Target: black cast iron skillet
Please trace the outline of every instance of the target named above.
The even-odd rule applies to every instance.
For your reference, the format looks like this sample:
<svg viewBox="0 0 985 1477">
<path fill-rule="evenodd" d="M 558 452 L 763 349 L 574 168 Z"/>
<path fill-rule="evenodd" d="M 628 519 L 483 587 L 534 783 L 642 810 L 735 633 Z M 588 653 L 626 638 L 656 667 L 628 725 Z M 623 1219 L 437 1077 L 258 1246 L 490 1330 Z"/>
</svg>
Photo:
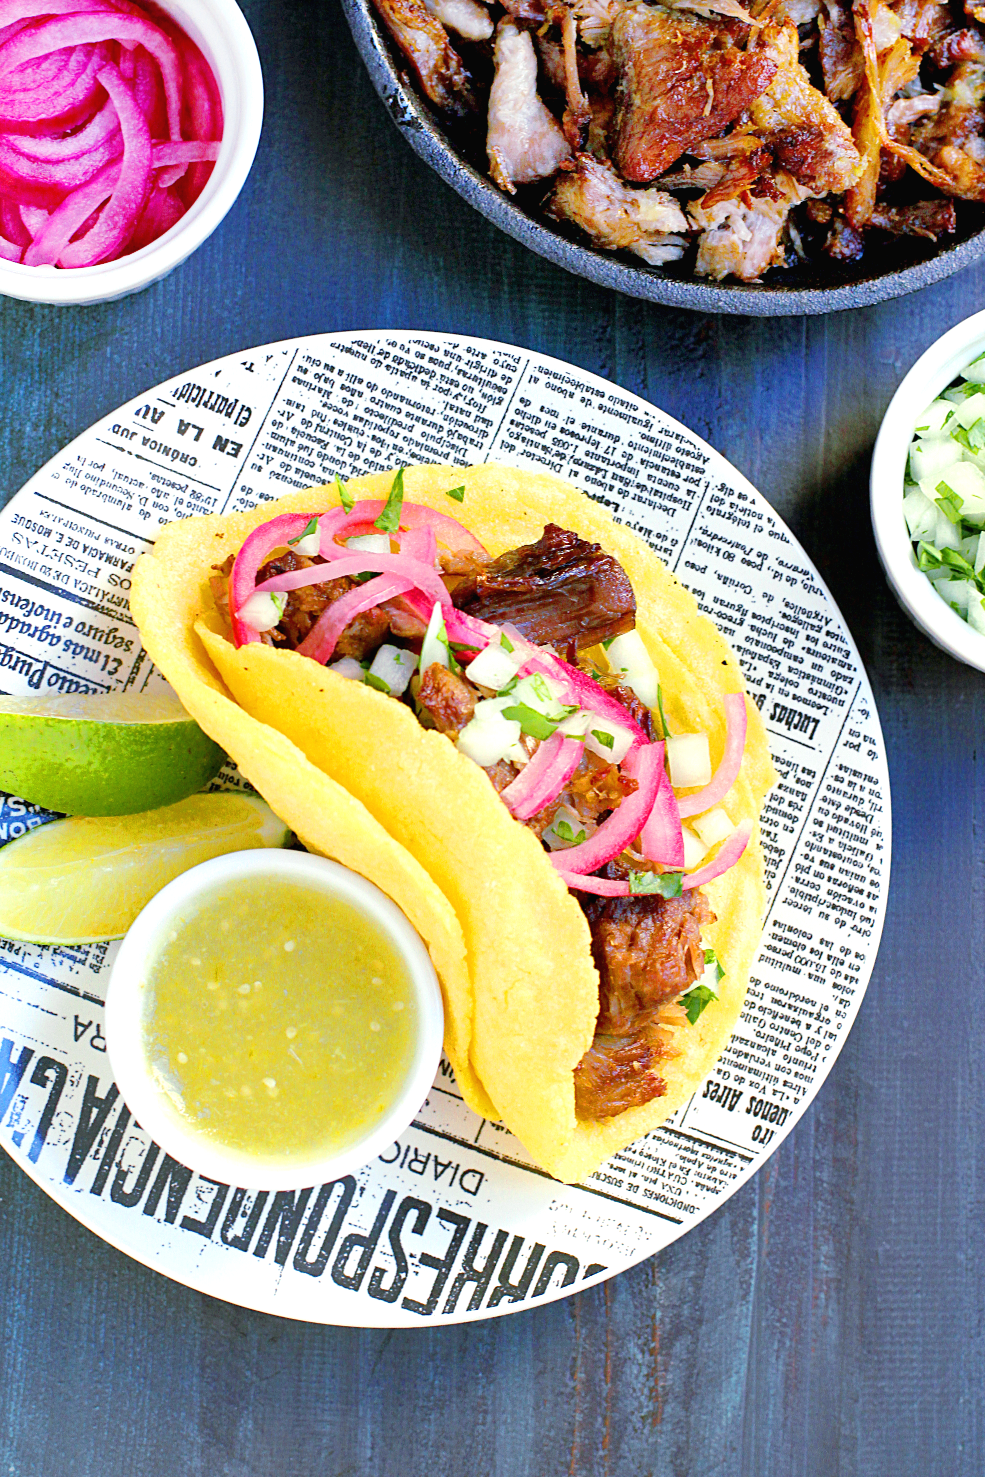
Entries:
<svg viewBox="0 0 985 1477">
<path fill-rule="evenodd" d="M 344 13 L 375 88 L 404 139 L 465 200 L 506 233 L 554 263 L 597 284 L 641 299 L 700 312 L 768 316 L 816 314 L 869 305 L 919 289 L 953 274 L 985 255 L 985 208 L 958 203 L 958 232 L 935 243 L 917 238 L 874 240 L 858 264 L 841 264 L 823 256 L 792 269 L 772 270 L 763 282 L 710 284 L 678 266 L 650 267 L 627 253 L 602 252 L 533 214 L 539 194 L 530 187 L 525 199 L 507 197 L 481 172 L 482 160 L 475 150 L 455 144 L 415 88 L 366 0 L 342 0 Z"/>
</svg>

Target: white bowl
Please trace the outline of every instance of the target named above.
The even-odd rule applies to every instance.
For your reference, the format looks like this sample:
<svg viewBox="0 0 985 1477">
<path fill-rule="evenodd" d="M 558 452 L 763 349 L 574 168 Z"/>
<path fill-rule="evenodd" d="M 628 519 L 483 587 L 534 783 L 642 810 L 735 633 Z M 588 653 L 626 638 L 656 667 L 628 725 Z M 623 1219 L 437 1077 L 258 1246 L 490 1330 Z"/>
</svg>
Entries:
<svg viewBox="0 0 985 1477">
<path fill-rule="evenodd" d="M 444 1018 L 439 985 L 427 950 L 402 912 L 375 885 L 336 863 L 304 852 L 257 849 L 223 855 L 195 866 L 166 885 L 141 912 L 126 935 L 111 970 L 104 1017 L 107 1051 L 115 1080 L 134 1117 L 165 1151 L 182 1163 L 219 1182 L 266 1190 L 289 1190 L 332 1181 L 370 1161 L 397 1138 L 408 1125 L 430 1091 L 440 1060 Z M 417 1006 L 418 1034 L 412 1062 L 403 1087 L 385 1115 L 355 1144 L 342 1151 L 293 1163 L 276 1163 L 219 1145 L 188 1127 L 152 1074 L 147 1051 L 145 1024 L 150 998 L 147 978 L 178 913 L 205 890 L 242 878 L 293 880 L 319 888 L 370 915 L 392 941 L 407 967 Z"/>
<path fill-rule="evenodd" d="M 918 567 L 902 511 L 903 485 L 907 457 L 918 416 L 985 347 L 985 311 L 960 322 L 929 347 L 901 382 L 884 416 L 873 453 L 870 478 L 870 510 L 877 549 L 892 590 L 911 619 L 939 647 L 969 666 L 985 671 L 985 637 L 971 628 L 939 595 Z"/>
<path fill-rule="evenodd" d="M 258 53 L 249 27 L 235 0 L 156 0 L 200 48 L 214 73 L 223 103 L 224 129 L 220 154 L 204 191 L 178 223 L 155 242 L 119 260 L 85 268 L 30 267 L 0 259 L 0 294 L 37 303 L 85 305 L 117 299 L 138 291 L 170 273 L 209 237 L 232 207 L 249 173 L 259 141 L 263 115 L 263 80 Z"/>
</svg>

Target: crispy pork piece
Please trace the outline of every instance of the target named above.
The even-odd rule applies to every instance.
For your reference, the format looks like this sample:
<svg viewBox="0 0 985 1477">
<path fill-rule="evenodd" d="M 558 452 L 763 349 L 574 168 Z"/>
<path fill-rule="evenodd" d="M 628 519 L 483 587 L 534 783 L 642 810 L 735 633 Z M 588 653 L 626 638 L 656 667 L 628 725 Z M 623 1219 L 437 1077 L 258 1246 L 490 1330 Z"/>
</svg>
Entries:
<svg viewBox="0 0 985 1477">
<path fill-rule="evenodd" d="M 537 94 L 537 60 L 530 33 L 519 31 L 512 21 L 504 18 L 497 27 L 494 55 L 495 73 L 489 97 L 488 114 L 487 150 L 492 178 L 505 192 L 514 193 L 517 185 L 552 176 L 571 151 L 560 126 Z"/>
<path fill-rule="evenodd" d="M 600 1010 L 596 1031 L 605 1036 L 632 1035 L 647 1014 L 675 999 L 697 981 L 705 967 L 701 929 L 716 918 L 701 890 L 692 890 L 669 900 L 657 894 L 643 894 L 622 898 L 603 898 L 583 893 L 581 902 L 591 929 L 593 957 L 600 976 Z M 626 876 L 626 869 L 616 862 L 605 869 L 605 876 Z"/>
<path fill-rule="evenodd" d="M 764 49 L 746 53 L 734 45 L 726 29 L 658 5 L 628 5 L 616 15 L 612 30 L 612 52 L 619 70 L 613 156 L 619 174 L 630 183 L 651 183 L 695 144 L 718 135 L 761 95 L 778 71 L 778 61 Z"/>
<path fill-rule="evenodd" d="M 420 0 L 372 0 L 397 45 L 411 64 L 426 95 L 437 108 L 455 117 L 466 117 L 477 109 L 471 78 L 462 60 L 451 44 L 444 27 Z"/>
<path fill-rule="evenodd" d="M 595 544 L 588 543 L 569 531 L 549 523 L 537 543 L 506 552 L 471 579 L 466 579 L 453 593 L 455 606 L 491 623 L 512 622 L 526 638 L 539 645 L 587 647 L 633 628 L 637 603 L 631 585 L 618 561 Z"/>
<path fill-rule="evenodd" d="M 605 250 L 628 249 L 653 266 L 680 258 L 686 248 L 688 223 L 679 205 L 672 196 L 657 188 L 631 189 L 620 180 L 611 166 L 584 152 L 576 157 L 573 170 L 562 170 L 545 204 L 545 212 L 556 220 L 569 220 L 586 232 L 595 244 Z"/>
<path fill-rule="evenodd" d="M 858 232 L 863 231 L 871 219 L 876 200 L 883 158 L 882 147 L 886 134 L 885 111 L 890 100 L 916 77 L 920 64 L 907 39 L 901 36 L 891 46 L 877 54 L 878 93 L 873 89 L 868 76 L 864 78 L 857 96 L 852 131 L 863 160 L 863 169 L 858 179 L 845 195 L 844 212 L 848 222 Z"/>
<path fill-rule="evenodd" d="M 964 28 L 951 31 L 937 38 L 926 54 L 935 66 L 942 70 L 947 70 L 960 63 L 970 61 L 985 62 L 985 40 L 979 30 L 970 28 Z"/>
<path fill-rule="evenodd" d="M 701 231 L 695 268 L 697 275 L 720 280 L 731 274 L 744 281 L 756 281 L 770 266 L 782 264 L 785 259 L 783 236 L 789 214 L 793 207 L 808 197 L 808 192 L 788 175 L 781 174 L 761 180 L 754 189 L 764 189 L 762 194 L 747 192 L 740 198 L 721 202 L 706 210 L 700 202 L 689 205 L 687 214 Z"/>
<path fill-rule="evenodd" d="M 477 690 L 465 679 L 436 662 L 428 666 L 422 677 L 416 696 L 417 703 L 429 713 L 438 731 L 455 737 L 472 720 L 478 695 Z"/>
<path fill-rule="evenodd" d="M 945 0 L 897 0 L 892 9 L 900 22 L 903 35 L 922 51 L 932 45 L 936 39 L 952 28 L 951 12 Z"/>
<path fill-rule="evenodd" d="M 873 211 L 870 224 L 895 235 L 915 235 L 936 241 L 940 235 L 953 233 L 956 229 L 956 215 L 953 201 L 940 199 L 921 201 L 901 207 L 889 207 L 877 203 Z"/>
<path fill-rule="evenodd" d="M 842 7 L 833 0 L 827 0 L 827 14 L 819 15 L 818 59 L 820 63 L 826 96 L 833 102 L 847 101 L 853 97 L 864 76 L 864 60 L 850 20 Z"/>
<path fill-rule="evenodd" d="M 597 1035 L 574 1071 L 575 1105 L 578 1117 L 584 1120 L 597 1120 L 614 1116 L 630 1108 L 640 1106 L 665 1094 L 668 1086 L 656 1069 L 660 1060 L 671 1055 L 659 1030 L 643 1028 L 631 1036 L 612 1038 Z"/>
<path fill-rule="evenodd" d="M 833 216 L 830 232 L 825 244 L 825 252 L 835 260 L 849 262 L 860 260 L 863 256 L 864 246 L 862 234 L 850 225 L 843 215 L 839 213 Z"/>
<path fill-rule="evenodd" d="M 423 0 L 425 7 L 431 15 L 448 29 L 471 41 L 487 40 L 493 35 L 494 27 L 492 18 L 486 6 L 474 0 Z"/>
<path fill-rule="evenodd" d="M 750 116 L 764 143 L 772 146 L 778 162 L 809 194 L 840 193 L 856 182 L 864 165 L 851 133 L 829 100 L 813 86 L 807 73 L 798 61 L 799 45 L 797 29 L 791 24 L 764 27 L 757 43 L 775 63 L 775 72 L 766 91 L 750 106 Z"/>
<path fill-rule="evenodd" d="M 749 153 L 739 154 L 728 163 L 721 176 L 703 196 L 700 203 L 702 209 L 707 212 L 717 204 L 735 199 L 747 192 L 769 168 L 772 162 L 772 155 L 768 149 L 761 147 Z"/>
</svg>

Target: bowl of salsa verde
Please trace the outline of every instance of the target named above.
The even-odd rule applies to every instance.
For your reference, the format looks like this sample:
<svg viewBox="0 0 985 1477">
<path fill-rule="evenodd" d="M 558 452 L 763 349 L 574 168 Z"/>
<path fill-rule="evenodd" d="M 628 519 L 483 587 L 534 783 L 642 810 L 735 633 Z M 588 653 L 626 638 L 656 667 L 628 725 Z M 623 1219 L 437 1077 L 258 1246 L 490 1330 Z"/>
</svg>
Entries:
<svg viewBox="0 0 985 1477">
<path fill-rule="evenodd" d="M 339 1177 L 374 1158 L 406 1127 L 428 1093 L 441 1056 L 443 1013 L 439 984 L 424 944 L 400 910 L 376 886 L 332 861 L 299 851 L 252 850 L 228 854 L 195 866 L 168 884 L 142 911 L 123 940 L 111 973 L 106 1005 L 107 1052 L 118 1085 L 134 1116 L 173 1157 L 213 1179 L 268 1190 L 293 1189 Z"/>
</svg>

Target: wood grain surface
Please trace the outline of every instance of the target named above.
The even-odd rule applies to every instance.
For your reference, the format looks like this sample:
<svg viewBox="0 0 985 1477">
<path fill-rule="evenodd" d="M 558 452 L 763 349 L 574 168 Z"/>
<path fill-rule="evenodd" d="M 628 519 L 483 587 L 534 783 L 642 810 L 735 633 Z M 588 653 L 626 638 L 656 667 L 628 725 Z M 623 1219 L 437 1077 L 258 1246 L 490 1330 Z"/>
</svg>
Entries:
<svg viewBox="0 0 985 1477">
<path fill-rule="evenodd" d="M 883 411 L 904 370 L 941 331 L 983 306 L 984 268 L 881 308 L 810 320 L 709 319 L 645 306 L 580 282 L 501 236 L 432 175 L 401 142 L 363 73 L 334 0 L 242 0 L 262 53 L 268 112 L 257 164 L 240 200 L 216 235 L 166 281 L 127 301 L 85 309 L 38 308 L 0 299 L 0 501 L 97 416 L 181 369 L 249 345 L 331 328 L 408 327 L 480 334 L 563 357 L 645 396 L 705 437 L 759 486 L 805 544 L 842 606 L 871 676 L 888 742 L 895 811 L 894 879 L 881 955 L 859 1019 L 814 1108 L 755 1180 L 685 1240 L 609 1284 L 552 1306 L 464 1329 L 377 1333 L 318 1328 L 238 1310 L 181 1288 L 126 1259 L 77 1225 L 5 1158 L 0 1167 L 0 1477 L 655 1477 L 960 1477 L 985 1471 L 982 1392 L 985 1381 L 985 1133 L 985 871 L 983 867 L 985 679 L 939 653 L 896 608 L 876 562 L 867 513 L 868 456 Z"/>
</svg>

